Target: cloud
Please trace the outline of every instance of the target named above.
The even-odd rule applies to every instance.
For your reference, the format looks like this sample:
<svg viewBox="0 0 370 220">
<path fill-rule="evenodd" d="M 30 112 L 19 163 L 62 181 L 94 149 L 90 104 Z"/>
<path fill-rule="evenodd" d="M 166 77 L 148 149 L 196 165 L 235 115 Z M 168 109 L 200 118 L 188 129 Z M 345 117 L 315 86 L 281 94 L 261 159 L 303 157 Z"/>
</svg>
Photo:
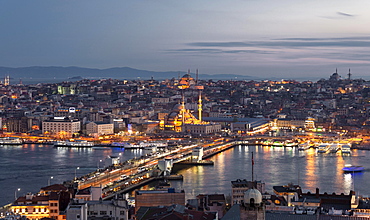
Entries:
<svg viewBox="0 0 370 220">
<path fill-rule="evenodd" d="M 355 15 L 350 14 L 341 12 L 337 12 L 338 15 L 349 17 L 354 17 Z"/>
<path fill-rule="evenodd" d="M 302 41 L 330 41 L 347 40 L 369 40 L 370 42 L 370 36 L 359 36 L 357 37 L 350 37 L 332 38 L 285 38 L 273 39 L 276 40 L 285 40 Z"/>
<path fill-rule="evenodd" d="M 370 46 L 370 36 L 355 36 L 351 37 L 341 37 L 335 38 L 331 37 L 327 38 L 286 38 L 270 39 L 255 41 L 221 41 L 217 42 L 213 41 L 207 42 L 195 42 L 184 44 L 189 48 L 187 49 L 172 50 L 171 52 L 182 53 L 185 55 L 202 55 L 206 53 L 216 55 L 223 55 L 227 58 L 227 54 L 240 54 L 239 59 L 247 59 L 247 56 L 242 56 L 242 54 L 255 54 L 253 61 L 254 60 L 262 59 L 267 60 L 276 64 L 283 63 L 288 63 L 295 64 L 302 62 L 308 65 L 313 65 L 319 63 L 349 63 L 354 64 L 369 63 L 370 54 L 369 50 Z M 249 55 L 248 59 L 252 57 Z"/>
<path fill-rule="evenodd" d="M 319 16 L 319 17 L 327 19 L 339 19 L 352 18 L 356 16 L 356 15 L 351 14 L 338 11 L 335 15 L 327 16 Z"/>
<path fill-rule="evenodd" d="M 186 52 L 205 53 L 212 53 L 212 54 L 216 53 L 223 54 L 221 53 L 232 54 L 244 53 L 255 54 L 269 54 L 276 53 L 272 51 L 260 50 L 230 50 L 212 49 L 206 49 L 202 48 L 200 49 L 180 49 L 168 50 L 165 52 L 176 53 Z"/>
<path fill-rule="evenodd" d="M 254 48 L 258 47 L 269 48 L 304 48 L 309 47 L 313 48 L 320 47 L 330 47 L 345 48 L 343 47 L 351 48 L 366 48 L 370 47 L 370 37 L 355 37 L 351 38 L 286 38 L 278 40 L 255 41 L 239 42 L 198 42 L 188 43 L 187 46 L 197 47 L 234 48 L 246 48 L 250 47 Z"/>
</svg>

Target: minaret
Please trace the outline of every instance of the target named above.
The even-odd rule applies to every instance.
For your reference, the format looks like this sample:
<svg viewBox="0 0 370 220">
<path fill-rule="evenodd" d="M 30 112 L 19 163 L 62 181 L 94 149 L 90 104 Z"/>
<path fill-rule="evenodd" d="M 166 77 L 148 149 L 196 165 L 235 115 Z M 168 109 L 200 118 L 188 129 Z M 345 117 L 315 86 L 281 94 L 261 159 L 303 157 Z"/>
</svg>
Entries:
<svg viewBox="0 0 370 220">
<path fill-rule="evenodd" d="M 199 121 L 202 121 L 202 92 L 203 86 L 199 86 L 198 83 L 198 69 L 196 69 L 196 87 L 194 87 L 198 89 L 198 117 Z"/>
<path fill-rule="evenodd" d="M 182 90 L 182 102 L 181 107 L 182 121 L 182 127 L 185 123 L 185 102 L 184 91 L 182 88 L 181 92 Z"/>
<path fill-rule="evenodd" d="M 8 86 L 10 83 L 10 78 L 8 74 L 6 77 L 5 75 L 4 84 L 6 86 Z"/>
<path fill-rule="evenodd" d="M 198 107 L 198 118 L 201 122 L 202 120 L 202 95 L 201 97 L 202 92 L 199 88 L 199 92 Z"/>
<path fill-rule="evenodd" d="M 351 75 L 352 75 L 350 71 L 350 70 L 349 68 L 348 79 L 349 80 L 351 80 Z"/>
</svg>

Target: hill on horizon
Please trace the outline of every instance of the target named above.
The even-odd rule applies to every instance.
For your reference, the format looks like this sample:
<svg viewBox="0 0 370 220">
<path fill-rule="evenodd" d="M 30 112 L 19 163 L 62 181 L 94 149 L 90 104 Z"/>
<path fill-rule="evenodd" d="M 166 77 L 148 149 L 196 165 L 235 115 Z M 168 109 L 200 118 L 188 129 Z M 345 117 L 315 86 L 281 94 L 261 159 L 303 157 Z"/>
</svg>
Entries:
<svg viewBox="0 0 370 220">
<path fill-rule="evenodd" d="M 47 66 L 49 67 L 37 66 L 33 66 L 31 67 L 19 67 L 15 68 L 9 67 L 0 67 L 0 77 L 8 75 L 14 80 L 21 79 L 23 80 L 32 79 L 37 81 L 37 79 L 61 79 L 59 80 L 86 78 L 96 79 L 103 78 L 126 79 L 135 79 L 139 78 L 144 79 L 151 79 L 152 77 L 155 79 L 166 79 L 177 78 L 180 74 L 180 77 L 187 73 L 183 71 L 172 71 L 162 72 L 143 70 L 136 69 L 128 67 L 118 67 L 103 69 L 91 68 L 75 67 L 73 66 L 69 67 Z M 249 76 L 240 75 L 234 74 L 199 74 L 199 79 L 229 79 L 252 80 L 253 77 Z M 195 78 L 195 72 L 190 74 Z"/>
</svg>

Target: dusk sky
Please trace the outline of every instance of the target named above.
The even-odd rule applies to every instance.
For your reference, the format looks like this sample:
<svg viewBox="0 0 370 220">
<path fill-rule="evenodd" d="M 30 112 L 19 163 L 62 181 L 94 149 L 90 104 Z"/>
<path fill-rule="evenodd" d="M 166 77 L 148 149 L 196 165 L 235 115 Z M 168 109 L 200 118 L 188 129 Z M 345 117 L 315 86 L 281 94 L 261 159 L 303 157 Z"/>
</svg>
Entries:
<svg viewBox="0 0 370 220">
<path fill-rule="evenodd" d="M 79 0 L 75 1 L 69 0 L 2 0 L 0 4 L 1 21 L 0 66 L 11 67 L 42 66 L 74 66 L 94 68 L 129 67 L 140 69 L 158 71 L 183 71 L 199 69 L 200 74 L 237 74 L 264 77 L 298 78 L 311 76 L 321 78 L 328 78 L 338 67 L 338 73 L 345 78 L 349 68 L 354 78 L 361 76 L 370 76 L 370 0 L 364 0 L 303 0 L 189 0 L 185 1 L 167 0 Z"/>
</svg>

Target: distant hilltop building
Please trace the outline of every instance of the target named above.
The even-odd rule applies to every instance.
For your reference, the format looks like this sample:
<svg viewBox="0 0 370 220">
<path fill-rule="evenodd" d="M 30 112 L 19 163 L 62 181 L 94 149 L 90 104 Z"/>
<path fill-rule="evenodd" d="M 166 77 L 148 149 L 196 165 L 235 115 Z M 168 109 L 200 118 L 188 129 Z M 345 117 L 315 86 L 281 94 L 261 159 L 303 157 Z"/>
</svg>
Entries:
<svg viewBox="0 0 370 220">
<path fill-rule="evenodd" d="M 336 68 L 336 72 L 331 75 L 329 79 L 331 81 L 337 81 L 341 79 L 341 77 L 338 73 Z"/>
</svg>

